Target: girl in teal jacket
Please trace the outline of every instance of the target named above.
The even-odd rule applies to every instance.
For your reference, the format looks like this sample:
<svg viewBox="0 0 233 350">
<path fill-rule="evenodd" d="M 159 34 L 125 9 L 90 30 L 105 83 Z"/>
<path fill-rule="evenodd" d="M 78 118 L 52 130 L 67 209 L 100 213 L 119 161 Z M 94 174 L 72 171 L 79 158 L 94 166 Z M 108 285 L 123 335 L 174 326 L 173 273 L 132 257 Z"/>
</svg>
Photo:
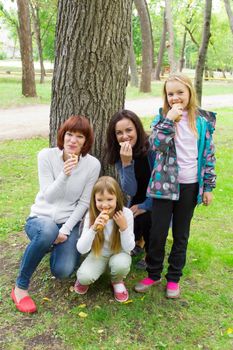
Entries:
<svg viewBox="0 0 233 350">
<path fill-rule="evenodd" d="M 167 281 L 166 294 L 167 298 L 177 298 L 180 294 L 179 280 L 182 275 L 182 270 L 185 265 L 187 248 L 191 221 L 196 204 L 210 205 L 212 198 L 212 190 L 215 186 L 216 175 L 214 169 L 215 165 L 214 146 L 212 136 L 215 125 L 215 113 L 202 110 L 197 107 L 196 96 L 191 80 L 183 74 L 173 74 L 166 81 L 164 87 L 164 105 L 159 114 L 155 119 L 152 125 L 153 129 L 150 138 L 150 145 L 155 154 L 155 160 L 147 192 L 149 197 L 153 198 L 152 213 L 152 223 L 147 260 L 146 258 L 148 276 L 138 283 L 135 287 L 136 292 L 144 292 L 152 286 L 160 283 L 165 251 L 165 245 L 171 219 L 172 222 L 173 245 L 168 260 L 169 265 L 166 277 Z"/>
</svg>

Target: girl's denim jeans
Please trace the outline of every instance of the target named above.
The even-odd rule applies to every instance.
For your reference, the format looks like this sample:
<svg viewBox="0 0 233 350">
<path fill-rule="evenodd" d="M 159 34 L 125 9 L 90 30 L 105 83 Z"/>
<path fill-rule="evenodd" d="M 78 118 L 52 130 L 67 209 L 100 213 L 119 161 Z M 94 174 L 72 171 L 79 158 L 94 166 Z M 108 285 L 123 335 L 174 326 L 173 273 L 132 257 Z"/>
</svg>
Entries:
<svg viewBox="0 0 233 350">
<path fill-rule="evenodd" d="M 65 242 L 55 245 L 53 243 L 57 237 L 62 224 L 56 224 L 52 219 L 45 217 L 29 217 L 26 222 L 25 227 L 25 232 L 31 241 L 26 248 L 21 262 L 19 274 L 16 281 L 16 284 L 19 288 L 27 290 L 29 286 L 30 280 L 32 275 L 43 258 L 51 250 L 50 263 L 50 268 L 53 275 L 57 278 L 62 279 L 70 276 L 78 265 L 80 255 L 77 250 L 76 245 L 79 235 L 79 223 L 75 226 Z"/>
</svg>

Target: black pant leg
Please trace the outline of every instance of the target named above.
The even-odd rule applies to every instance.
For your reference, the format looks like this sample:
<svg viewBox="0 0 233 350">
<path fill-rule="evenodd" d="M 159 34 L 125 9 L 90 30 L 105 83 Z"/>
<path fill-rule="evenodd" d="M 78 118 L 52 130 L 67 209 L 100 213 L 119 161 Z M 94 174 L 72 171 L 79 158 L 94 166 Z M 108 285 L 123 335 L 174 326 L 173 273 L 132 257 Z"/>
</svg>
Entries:
<svg viewBox="0 0 233 350">
<path fill-rule="evenodd" d="M 186 254 L 189 236 L 190 230 L 190 225 L 196 204 L 197 195 L 198 189 L 198 183 L 192 184 L 180 184 L 180 198 L 178 201 L 174 201 L 173 217 L 172 224 L 173 243 L 171 251 L 169 257 L 168 261 L 169 265 L 168 270 L 166 277 L 168 281 L 178 282 L 182 274 L 182 270 L 185 265 L 186 259 Z"/>
<path fill-rule="evenodd" d="M 148 253 L 146 257 L 148 275 L 151 279 L 156 280 L 160 279 L 163 266 L 164 257 L 165 253 L 165 246 L 172 214 L 173 208 L 173 201 L 169 200 L 161 199 L 153 199 L 152 216 L 152 225 L 150 233 Z"/>
</svg>

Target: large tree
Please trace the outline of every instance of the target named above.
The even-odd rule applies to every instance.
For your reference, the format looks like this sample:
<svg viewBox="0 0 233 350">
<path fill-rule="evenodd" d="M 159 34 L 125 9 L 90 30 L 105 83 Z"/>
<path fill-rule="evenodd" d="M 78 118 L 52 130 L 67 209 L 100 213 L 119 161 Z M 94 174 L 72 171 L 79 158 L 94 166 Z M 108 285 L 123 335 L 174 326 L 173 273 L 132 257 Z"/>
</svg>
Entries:
<svg viewBox="0 0 233 350">
<path fill-rule="evenodd" d="M 229 20 L 229 22 L 232 33 L 233 35 L 233 12 L 231 7 L 230 2 L 229 0 L 224 0 L 226 10 Z"/>
<path fill-rule="evenodd" d="M 140 91 L 143 92 L 150 92 L 151 90 L 151 84 L 152 62 L 152 39 L 151 26 L 148 9 L 145 0 L 134 0 L 134 3 L 139 15 L 141 28 L 142 40 L 142 67 L 140 87 Z"/>
<path fill-rule="evenodd" d="M 209 41 L 211 35 L 210 28 L 211 20 L 212 4 L 212 0 L 206 0 L 204 14 L 204 18 L 202 36 L 202 40 L 201 45 L 199 51 L 198 59 L 195 72 L 195 88 L 196 90 L 199 103 L 201 106 L 202 92 L 202 86 L 203 76 L 205 65 Z"/>
<path fill-rule="evenodd" d="M 22 65 L 22 94 L 27 97 L 36 97 L 36 91 L 35 78 L 33 58 L 32 43 L 31 29 L 30 18 L 29 5 L 28 0 L 17 0 L 18 11 L 19 25 L 19 29 L 20 49 Z"/>
<path fill-rule="evenodd" d="M 50 117 L 50 142 L 53 147 L 56 143 L 56 135 L 59 125 L 71 115 L 80 114 L 89 117 L 94 126 L 95 134 L 95 143 L 93 152 L 99 159 L 103 159 L 103 149 L 106 130 L 111 116 L 118 110 L 124 107 L 125 94 L 128 78 L 129 57 L 131 37 L 131 26 L 132 0 L 94 0 L 78 1 L 72 0 L 68 1 L 60 0 L 58 4 L 58 13 L 56 33 L 56 48 L 54 70 L 52 85 L 52 97 Z M 103 171 L 107 171 L 104 166 Z"/>
<path fill-rule="evenodd" d="M 175 57 L 174 40 L 174 30 L 172 13 L 171 4 L 171 0 L 165 0 L 165 10 L 166 26 L 168 34 L 168 40 L 167 45 L 169 61 L 170 66 L 170 70 L 171 72 L 175 72 L 177 69 L 177 65 Z"/>
</svg>

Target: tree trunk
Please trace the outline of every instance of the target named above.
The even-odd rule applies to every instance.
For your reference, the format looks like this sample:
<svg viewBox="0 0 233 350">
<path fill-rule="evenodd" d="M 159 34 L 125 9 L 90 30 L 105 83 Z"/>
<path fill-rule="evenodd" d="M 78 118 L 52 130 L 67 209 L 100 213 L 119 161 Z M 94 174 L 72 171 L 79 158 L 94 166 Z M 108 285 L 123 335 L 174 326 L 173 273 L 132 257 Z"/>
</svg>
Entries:
<svg viewBox="0 0 233 350">
<path fill-rule="evenodd" d="M 56 136 L 59 126 L 71 115 L 79 114 L 89 117 L 95 132 L 95 143 L 93 149 L 93 153 L 98 159 L 103 160 L 106 129 L 110 119 L 115 112 L 124 107 L 126 88 L 128 81 L 129 51 L 130 53 L 132 0 L 107 0 L 65 1 L 59 0 L 56 34 L 56 45 L 54 71 L 52 85 L 52 96 L 50 118 L 50 142 L 51 146 L 56 146 Z M 111 173 L 108 167 L 102 162 L 102 173 Z"/>
<path fill-rule="evenodd" d="M 231 6 L 229 0 L 224 0 L 226 11 L 229 19 L 230 27 L 233 35 L 233 12 L 231 8 Z"/>
<path fill-rule="evenodd" d="M 168 55 L 169 59 L 170 69 L 171 72 L 175 72 L 177 68 L 174 51 L 174 34 L 173 23 L 171 7 L 171 0 L 165 0 L 165 10 L 166 24 L 169 37 L 169 39 L 166 45 L 168 50 Z"/>
<path fill-rule="evenodd" d="M 41 74 L 40 79 L 40 83 L 42 83 L 44 82 L 44 78 L 46 75 L 43 59 L 43 52 L 41 40 L 40 26 L 39 11 L 39 7 L 30 0 L 30 4 L 33 22 L 34 29 L 35 33 L 38 51 L 39 58 L 40 64 L 40 68 Z"/>
<path fill-rule="evenodd" d="M 22 94 L 27 97 L 36 97 L 36 91 L 35 78 L 33 58 L 32 43 L 29 6 L 28 0 L 17 0 L 18 11 L 19 25 L 19 35 L 20 47 L 22 66 Z"/>
<path fill-rule="evenodd" d="M 146 8 L 148 14 L 149 22 L 151 37 L 151 44 L 152 42 L 151 48 L 152 52 L 151 50 L 152 67 L 152 72 L 155 68 L 155 63 L 154 48 L 154 43 L 153 34 L 152 25 L 151 21 L 150 14 L 147 2 L 147 0 L 145 0 L 145 4 Z"/>
<path fill-rule="evenodd" d="M 163 59 L 164 52 L 165 48 L 166 36 L 167 29 L 166 28 L 166 23 L 165 12 L 164 14 L 163 29 L 161 38 L 159 51 L 157 63 L 155 71 L 155 80 L 160 80 L 160 76 Z"/>
<path fill-rule="evenodd" d="M 185 29 L 183 37 L 182 47 L 181 48 L 181 52 L 179 64 L 179 70 L 181 73 L 184 67 L 185 59 L 184 55 L 185 57 L 185 48 L 186 44 L 187 30 Z"/>
<path fill-rule="evenodd" d="M 131 24 L 131 37 L 130 54 L 130 85 L 133 87 L 138 87 L 138 76 L 136 60 L 134 51 L 133 42 L 133 28 Z"/>
<path fill-rule="evenodd" d="M 203 75 L 205 64 L 208 47 L 209 40 L 211 35 L 210 30 L 211 16 L 212 4 L 212 0 L 206 0 L 205 6 L 204 19 L 202 37 L 202 41 L 200 47 L 197 64 L 195 74 L 195 87 L 197 94 L 198 100 L 201 107 L 202 91 L 202 85 Z"/>
<path fill-rule="evenodd" d="M 140 21 L 142 40 L 142 69 L 140 87 L 140 91 L 143 92 L 151 92 L 151 83 L 152 61 L 152 44 L 151 35 L 149 14 L 148 13 L 146 3 L 145 5 L 145 0 L 134 0 L 135 6 L 139 15 Z"/>
</svg>

